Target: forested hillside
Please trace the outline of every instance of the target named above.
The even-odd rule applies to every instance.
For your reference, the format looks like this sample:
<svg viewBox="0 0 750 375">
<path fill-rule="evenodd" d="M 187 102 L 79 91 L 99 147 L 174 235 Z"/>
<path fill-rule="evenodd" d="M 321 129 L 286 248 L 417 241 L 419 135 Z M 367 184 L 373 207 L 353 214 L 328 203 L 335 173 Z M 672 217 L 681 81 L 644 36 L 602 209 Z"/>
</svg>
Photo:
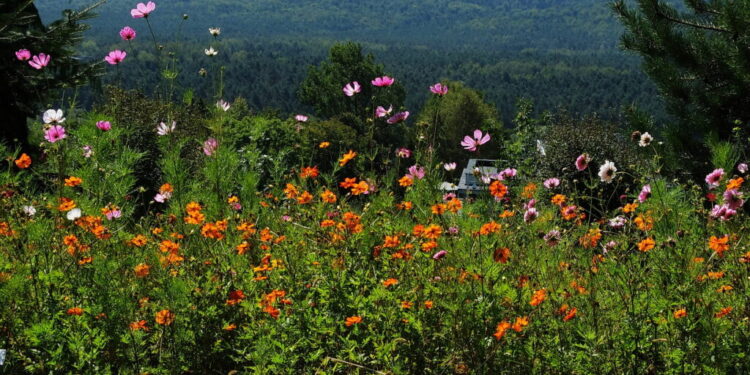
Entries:
<svg viewBox="0 0 750 375">
<path fill-rule="evenodd" d="M 255 108 L 276 108 L 286 112 L 305 110 L 297 98 L 298 85 L 307 73 L 308 66 L 322 62 L 334 41 L 349 40 L 359 41 L 394 75 L 404 83 L 408 93 L 406 104 L 413 111 L 422 105 L 428 93 L 426 88 L 435 77 L 462 81 L 484 93 L 487 99 L 496 105 L 506 123 L 510 120 L 518 98 L 532 98 L 539 109 L 565 108 L 576 113 L 596 112 L 606 114 L 624 105 L 636 104 L 661 118 L 663 111 L 654 86 L 641 71 L 639 59 L 618 51 L 617 42 L 621 30 L 605 0 L 465 1 L 432 0 L 415 3 L 396 1 L 247 1 L 226 0 L 206 2 L 184 0 L 159 8 L 151 20 L 157 40 L 177 41 L 182 70 L 177 81 L 184 87 L 191 87 L 204 96 L 213 81 L 198 76 L 200 69 L 226 65 L 227 97 L 243 96 Z M 139 57 L 123 65 L 123 84 L 129 87 L 151 87 L 160 77 L 149 61 L 155 61 L 149 31 L 142 25 L 137 39 L 130 46 L 123 43 L 116 34 L 122 26 L 134 24 L 128 13 L 134 4 L 126 1 L 109 1 L 98 9 L 100 16 L 92 20 L 91 37 L 83 47 L 88 59 L 95 59 L 112 48 L 121 48 Z M 44 19 L 55 17 L 65 8 L 77 8 L 90 4 L 89 0 L 52 1 L 38 0 L 37 4 Z M 207 27 L 222 27 L 220 43 L 213 41 Z M 202 53 L 211 45 L 220 51 L 213 61 Z"/>
</svg>

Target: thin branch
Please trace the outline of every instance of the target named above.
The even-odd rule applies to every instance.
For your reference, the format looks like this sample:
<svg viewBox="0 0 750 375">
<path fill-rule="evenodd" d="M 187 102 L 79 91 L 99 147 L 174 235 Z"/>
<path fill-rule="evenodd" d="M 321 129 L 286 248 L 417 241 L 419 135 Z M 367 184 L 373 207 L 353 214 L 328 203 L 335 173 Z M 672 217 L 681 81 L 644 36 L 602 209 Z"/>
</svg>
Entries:
<svg viewBox="0 0 750 375">
<path fill-rule="evenodd" d="M 656 8 L 656 14 L 672 22 L 696 28 L 719 32 L 727 33 L 731 33 L 731 31 L 712 25 L 699 24 L 682 19 L 675 18 L 663 12 L 658 5 Z"/>
<path fill-rule="evenodd" d="M 326 361 L 327 360 L 344 364 L 373 372 L 380 375 L 387 375 L 387 373 L 369 368 L 358 364 L 339 359 L 331 357 L 326 357 Z"/>
</svg>

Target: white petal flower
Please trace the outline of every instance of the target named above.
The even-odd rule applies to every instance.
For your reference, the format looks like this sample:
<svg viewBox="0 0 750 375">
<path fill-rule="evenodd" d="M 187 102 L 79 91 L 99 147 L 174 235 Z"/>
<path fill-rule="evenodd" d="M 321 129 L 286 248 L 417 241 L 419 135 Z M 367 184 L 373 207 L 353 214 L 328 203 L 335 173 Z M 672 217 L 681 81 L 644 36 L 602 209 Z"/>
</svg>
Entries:
<svg viewBox="0 0 750 375">
<path fill-rule="evenodd" d="M 72 221 L 76 220 L 82 216 L 82 213 L 81 209 L 77 208 L 75 208 L 67 212 L 66 216 L 68 220 Z"/>
<path fill-rule="evenodd" d="M 55 109 L 50 109 L 46 111 L 45 111 L 43 115 L 43 119 L 45 124 L 52 124 L 50 123 L 62 124 L 65 120 L 63 112 L 61 109 L 53 110 Z"/>
<path fill-rule="evenodd" d="M 614 163 L 608 160 L 606 160 L 604 164 L 601 166 L 598 174 L 602 182 L 611 183 L 616 173 L 617 169 Z"/>
</svg>

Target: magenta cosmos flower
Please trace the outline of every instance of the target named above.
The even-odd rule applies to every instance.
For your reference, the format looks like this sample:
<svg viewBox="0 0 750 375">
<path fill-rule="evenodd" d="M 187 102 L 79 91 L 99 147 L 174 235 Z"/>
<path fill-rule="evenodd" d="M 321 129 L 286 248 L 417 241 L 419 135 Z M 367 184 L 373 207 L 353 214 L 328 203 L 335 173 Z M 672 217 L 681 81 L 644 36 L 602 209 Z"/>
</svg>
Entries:
<svg viewBox="0 0 750 375">
<path fill-rule="evenodd" d="M 375 116 L 378 118 L 382 118 L 387 116 L 391 114 L 392 113 L 393 107 L 391 106 L 390 105 L 388 109 L 386 109 L 382 106 L 378 106 L 375 111 Z"/>
<path fill-rule="evenodd" d="M 357 81 L 353 81 L 353 82 L 346 84 L 342 89 L 346 96 L 347 96 L 351 97 L 360 92 L 361 92 L 361 87 L 359 83 Z"/>
<path fill-rule="evenodd" d="M 409 158 L 412 154 L 411 150 L 401 147 L 403 148 L 398 148 L 396 151 L 396 156 L 400 158 Z"/>
<path fill-rule="evenodd" d="M 590 156 L 588 154 L 584 153 L 585 154 L 582 154 L 576 159 L 575 164 L 577 171 L 581 171 L 585 170 L 588 166 L 588 164 L 591 160 Z"/>
<path fill-rule="evenodd" d="M 49 128 L 45 131 L 45 139 L 51 143 L 54 143 L 67 137 L 65 130 L 62 126 L 58 125 L 54 125 Z"/>
<path fill-rule="evenodd" d="M 211 157 L 218 147 L 218 141 L 214 138 L 209 138 L 204 142 L 203 146 L 203 150 L 204 154 Z"/>
<path fill-rule="evenodd" d="M 378 77 L 371 81 L 372 85 L 378 87 L 388 87 L 392 85 L 395 81 L 395 79 L 391 77 L 387 76 L 381 76 L 383 77 Z"/>
<path fill-rule="evenodd" d="M 96 124 L 97 128 L 103 131 L 107 131 L 111 130 L 111 123 L 108 121 L 98 121 Z"/>
<path fill-rule="evenodd" d="M 103 59 L 107 62 L 112 65 L 116 65 L 120 63 L 124 60 L 127 55 L 128 54 L 124 51 L 118 50 L 113 50 Z"/>
<path fill-rule="evenodd" d="M 477 129 L 473 134 L 473 138 L 467 134 L 461 143 L 461 145 L 467 150 L 472 151 L 477 151 L 477 147 L 481 145 L 485 144 L 490 141 L 491 137 L 488 133 L 483 134 L 482 131 Z"/>
<path fill-rule="evenodd" d="M 438 95 L 439 96 L 444 96 L 448 91 L 448 87 L 439 83 L 433 84 L 435 85 L 430 86 L 430 91 L 434 94 Z"/>
<path fill-rule="evenodd" d="M 442 250 L 434 254 L 432 257 L 435 260 L 439 260 L 446 256 L 448 251 Z"/>
<path fill-rule="evenodd" d="M 638 196 L 638 199 L 640 203 L 644 203 L 651 195 L 651 188 L 649 184 L 643 186 L 641 191 Z"/>
<path fill-rule="evenodd" d="M 136 31 L 132 28 L 128 26 L 123 27 L 119 33 L 119 34 L 123 41 L 124 40 L 129 41 L 135 39 L 136 35 Z"/>
<path fill-rule="evenodd" d="M 719 168 L 720 169 L 716 169 L 710 173 L 706 176 L 705 181 L 708 185 L 710 189 L 712 189 L 718 187 L 720 182 L 723 177 L 725 173 L 723 169 Z"/>
<path fill-rule="evenodd" d="M 46 53 L 40 53 L 39 55 L 35 55 L 30 61 L 28 61 L 29 65 L 38 70 L 40 70 L 48 65 L 50 61 L 51 56 L 44 54 Z"/>
<path fill-rule="evenodd" d="M 31 58 L 31 54 L 29 50 L 25 49 L 21 49 L 15 52 L 16 58 L 20 61 L 27 61 Z"/>
<path fill-rule="evenodd" d="M 551 178 L 546 180 L 545 180 L 543 184 L 547 189 L 553 189 L 559 186 L 560 184 L 560 180 L 557 178 Z"/>
<path fill-rule="evenodd" d="M 424 168 L 420 166 L 416 165 L 412 165 L 414 166 L 409 167 L 407 176 L 408 176 L 413 179 L 423 179 L 425 176 L 426 172 Z"/>
<path fill-rule="evenodd" d="M 404 121 L 408 118 L 410 114 L 407 110 L 403 112 L 399 112 L 394 115 L 387 120 L 386 122 L 389 124 L 394 124 L 399 123 Z"/>
<path fill-rule="evenodd" d="M 149 1 L 147 4 L 141 3 L 136 4 L 136 8 L 131 10 L 131 16 L 134 18 L 145 18 L 149 16 L 149 14 L 155 10 L 156 6 L 154 2 Z"/>
</svg>

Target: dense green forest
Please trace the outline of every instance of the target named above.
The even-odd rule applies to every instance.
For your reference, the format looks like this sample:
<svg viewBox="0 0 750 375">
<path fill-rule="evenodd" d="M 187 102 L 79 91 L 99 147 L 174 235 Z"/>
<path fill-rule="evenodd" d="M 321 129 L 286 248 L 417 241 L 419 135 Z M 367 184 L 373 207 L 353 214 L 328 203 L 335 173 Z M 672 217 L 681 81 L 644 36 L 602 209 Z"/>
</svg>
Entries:
<svg viewBox="0 0 750 375">
<path fill-rule="evenodd" d="M 311 110 L 299 104 L 297 91 L 310 66 L 324 60 L 331 45 L 337 41 L 350 40 L 361 42 L 407 89 L 406 108 L 416 111 L 429 95 L 427 87 L 439 79 L 457 80 L 484 93 L 486 99 L 497 106 L 504 122 L 510 122 L 518 98 L 531 98 L 539 110 L 563 108 L 575 113 L 597 112 L 605 116 L 616 113 L 620 106 L 634 104 L 660 118 L 665 118 L 655 87 L 640 70 L 640 59 L 619 51 L 616 43 L 621 30 L 606 1 L 595 0 L 537 1 L 454 1 L 434 0 L 410 4 L 394 1 L 379 2 L 253 1 L 213 1 L 209 3 L 183 0 L 158 9 L 151 20 L 157 41 L 173 41 L 166 50 L 175 51 L 179 70 L 175 93 L 180 96 L 186 86 L 193 88 L 199 97 L 209 97 L 214 91 L 219 66 L 225 66 L 225 98 L 245 97 L 254 109 L 276 108 L 288 113 Z M 122 65 L 120 79 L 125 87 L 151 89 L 161 78 L 149 30 L 142 24 L 133 22 L 128 12 L 134 4 L 123 1 L 109 1 L 98 9 L 100 16 L 90 21 L 92 28 L 83 49 L 85 59 L 97 60 L 113 48 L 125 49 L 133 58 Z M 77 8 L 91 3 L 87 0 L 36 1 L 44 20 L 55 17 L 65 8 Z M 123 25 L 137 26 L 139 36 L 130 44 L 121 41 L 117 33 Z M 97 95 L 97 91 L 80 94 L 83 104 L 89 105 Z M 221 27 L 222 34 L 217 42 L 208 33 L 208 27 Z M 211 59 L 203 53 L 211 45 L 220 52 Z M 198 75 L 202 68 L 206 69 L 206 77 Z"/>
</svg>

